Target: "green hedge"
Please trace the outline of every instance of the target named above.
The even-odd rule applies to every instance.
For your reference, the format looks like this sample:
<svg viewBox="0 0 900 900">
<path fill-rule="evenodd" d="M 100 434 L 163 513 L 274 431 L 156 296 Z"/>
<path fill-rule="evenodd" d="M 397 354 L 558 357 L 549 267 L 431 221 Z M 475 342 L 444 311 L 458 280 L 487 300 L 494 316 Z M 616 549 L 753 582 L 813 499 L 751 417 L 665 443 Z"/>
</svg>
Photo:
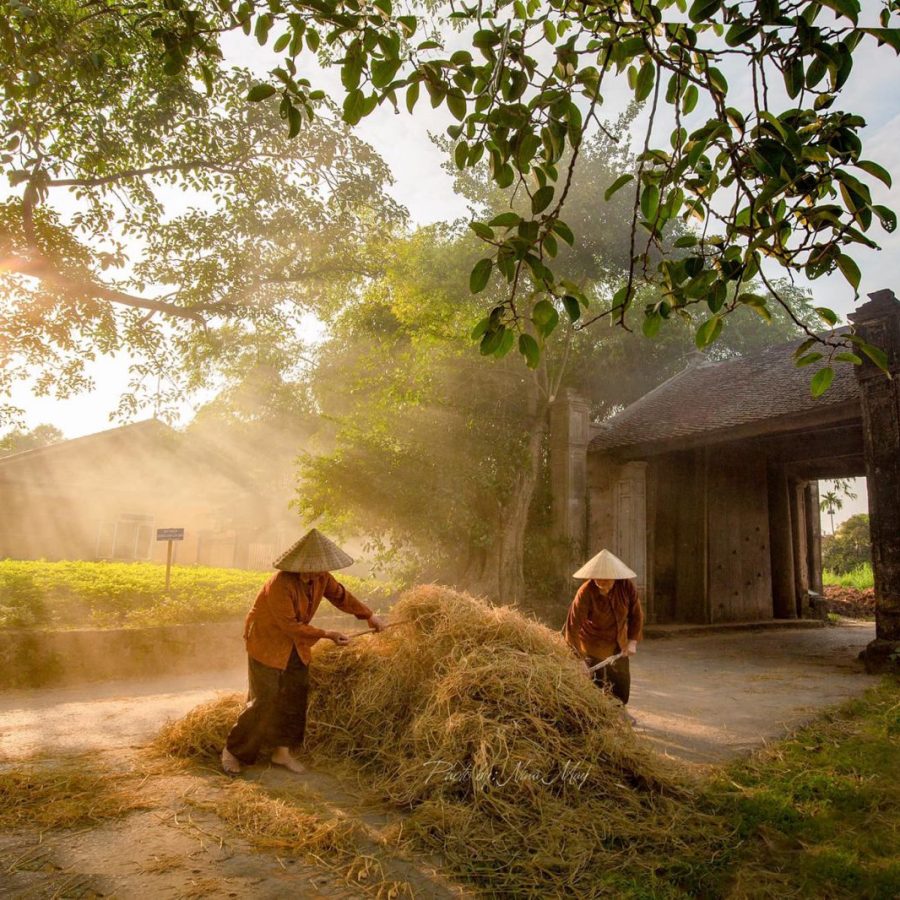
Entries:
<svg viewBox="0 0 900 900">
<path fill-rule="evenodd" d="M 141 563 L 16 561 L 0 560 L 0 629 L 24 628 L 133 627 L 225 621 L 243 617 L 259 589 L 272 572 L 266 572 L 193 566 L 173 566 L 170 593 L 165 592 L 165 566 L 152 563 Z M 340 580 L 361 599 L 378 607 L 395 591 L 393 585 L 341 575 Z"/>
</svg>

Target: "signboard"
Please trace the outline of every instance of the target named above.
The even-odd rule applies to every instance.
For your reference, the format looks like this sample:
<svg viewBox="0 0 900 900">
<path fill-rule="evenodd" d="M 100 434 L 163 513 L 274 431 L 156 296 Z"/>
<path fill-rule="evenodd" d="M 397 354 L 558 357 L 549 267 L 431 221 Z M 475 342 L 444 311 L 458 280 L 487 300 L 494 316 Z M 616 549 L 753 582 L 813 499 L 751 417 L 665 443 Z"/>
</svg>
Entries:
<svg viewBox="0 0 900 900">
<path fill-rule="evenodd" d="M 184 540 L 184 528 L 159 528 L 157 531 L 156 541 L 180 541 Z"/>
</svg>

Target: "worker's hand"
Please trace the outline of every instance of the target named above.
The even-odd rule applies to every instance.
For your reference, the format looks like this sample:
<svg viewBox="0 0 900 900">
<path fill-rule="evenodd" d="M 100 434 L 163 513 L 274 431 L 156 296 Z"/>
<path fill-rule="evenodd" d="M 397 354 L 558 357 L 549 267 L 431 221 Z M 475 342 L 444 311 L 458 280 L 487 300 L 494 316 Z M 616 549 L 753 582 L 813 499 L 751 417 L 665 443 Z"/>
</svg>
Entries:
<svg viewBox="0 0 900 900">
<path fill-rule="evenodd" d="M 372 615 L 367 621 L 371 630 L 375 632 L 382 632 L 386 627 L 386 621 L 377 615 Z"/>
<path fill-rule="evenodd" d="M 637 642 L 638 641 L 634 640 L 629 641 L 625 650 L 623 653 L 624 656 L 629 656 L 635 654 L 637 651 Z"/>
<path fill-rule="evenodd" d="M 327 631 L 325 637 L 339 646 L 349 645 L 350 639 L 347 635 L 337 631 Z"/>
</svg>

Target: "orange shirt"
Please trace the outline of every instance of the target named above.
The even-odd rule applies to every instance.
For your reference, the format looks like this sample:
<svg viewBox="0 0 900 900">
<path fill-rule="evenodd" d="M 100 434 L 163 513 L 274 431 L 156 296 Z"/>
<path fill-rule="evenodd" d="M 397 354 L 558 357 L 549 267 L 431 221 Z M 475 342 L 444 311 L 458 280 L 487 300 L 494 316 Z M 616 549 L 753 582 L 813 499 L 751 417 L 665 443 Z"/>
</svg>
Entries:
<svg viewBox="0 0 900 900">
<path fill-rule="evenodd" d="M 565 640 L 582 655 L 603 659 L 625 648 L 629 640 L 642 640 L 643 613 L 637 591 L 631 580 L 618 579 L 605 596 L 592 580 L 585 581 L 579 589 L 570 607 L 564 631 Z"/>
<path fill-rule="evenodd" d="M 305 574 L 277 571 L 263 586 L 246 618 L 244 634 L 248 655 L 265 666 L 285 670 L 294 646 L 304 663 L 309 664 L 313 644 L 326 635 L 326 631 L 309 624 L 323 597 L 340 610 L 366 620 L 374 613 L 356 598 L 328 572 Z"/>
</svg>

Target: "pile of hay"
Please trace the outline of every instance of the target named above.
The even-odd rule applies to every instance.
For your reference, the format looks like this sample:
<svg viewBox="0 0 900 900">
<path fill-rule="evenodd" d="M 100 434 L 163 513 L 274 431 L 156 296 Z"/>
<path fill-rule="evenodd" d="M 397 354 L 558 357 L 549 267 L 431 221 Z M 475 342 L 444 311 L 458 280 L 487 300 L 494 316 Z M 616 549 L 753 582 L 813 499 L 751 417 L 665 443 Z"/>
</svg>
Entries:
<svg viewBox="0 0 900 900">
<path fill-rule="evenodd" d="M 558 634 L 516 612 L 434 585 L 409 590 L 394 607 L 390 620 L 404 623 L 379 635 L 357 638 L 346 649 L 320 643 L 314 654 L 307 752 L 322 767 L 350 764 L 359 772 L 360 782 L 383 799 L 410 812 L 404 834 L 418 847 L 439 852 L 450 871 L 489 892 L 521 896 L 588 895 L 616 886 L 617 871 L 645 869 L 648 888 L 664 873 L 667 859 L 677 853 L 683 860 L 701 830 L 712 823 L 696 815 L 685 791 L 663 760 L 638 740 L 622 715 L 621 707 L 594 686 Z M 208 745 L 210 734 L 198 739 L 177 741 L 177 747 Z M 217 747 L 226 733 L 217 729 Z"/>
</svg>

